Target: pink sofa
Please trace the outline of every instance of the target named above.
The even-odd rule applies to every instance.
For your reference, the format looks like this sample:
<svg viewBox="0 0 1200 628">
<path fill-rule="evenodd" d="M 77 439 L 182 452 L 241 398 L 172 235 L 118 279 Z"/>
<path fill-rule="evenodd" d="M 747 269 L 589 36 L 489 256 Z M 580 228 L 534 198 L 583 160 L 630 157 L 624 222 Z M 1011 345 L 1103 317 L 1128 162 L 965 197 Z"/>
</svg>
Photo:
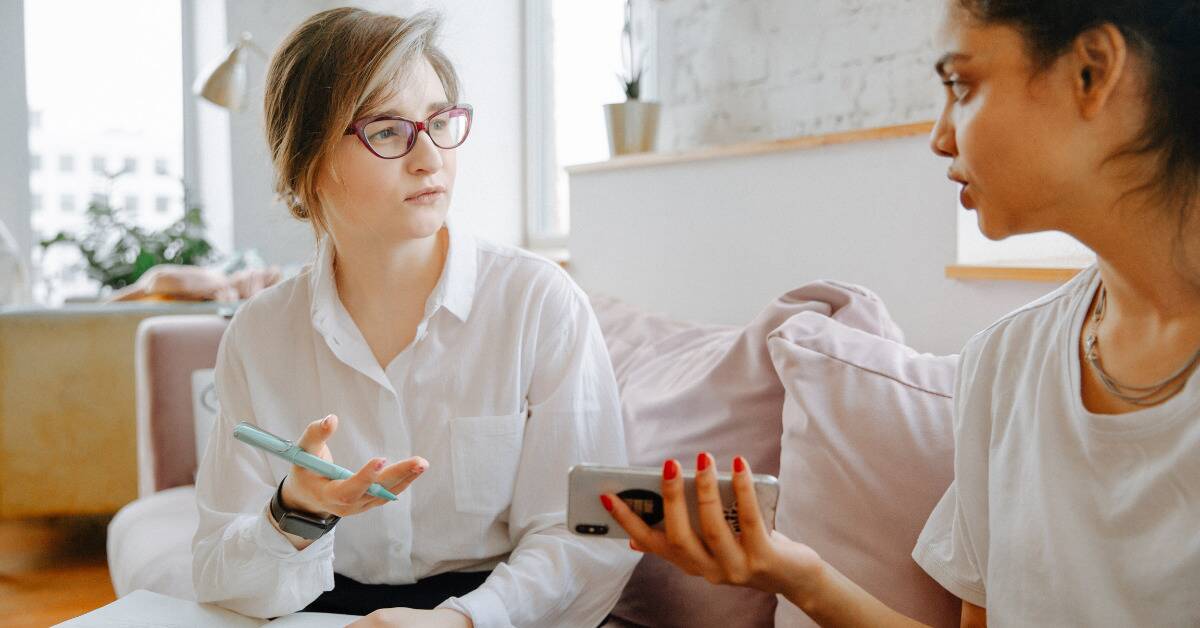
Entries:
<svg viewBox="0 0 1200 628">
<path fill-rule="evenodd" d="M 758 472 L 779 474 L 782 494 L 776 526 L 813 546 L 822 556 L 857 579 L 874 573 L 870 583 L 874 594 L 934 625 L 956 625 L 955 600 L 912 565 L 908 553 L 935 500 L 949 482 L 951 394 L 956 358 L 920 355 L 903 345 L 902 336 L 877 297 L 863 288 L 834 282 L 816 282 L 783 294 L 744 327 L 696 324 L 649 314 L 614 299 L 593 296 L 593 305 L 606 339 L 620 389 L 631 463 L 656 466 L 669 456 L 691 465 L 697 451 L 711 451 L 725 470 L 733 455 L 745 455 Z M 225 321 L 217 316 L 145 320 L 138 332 L 138 376 L 139 499 L 122 509 L 109 525 L 109 570 L 118 596 L 139 588 L 192 599 L 190 541 L 197 521 L 192 484 L 196 463 L 191 398 L 191 371 L 212 367 Z M 809 623 L 796 608 L 763 593 L 708 584 L 649 556 L 641 562 L 613 614 L 612 626 L 789 626 Z"/>
</svg>

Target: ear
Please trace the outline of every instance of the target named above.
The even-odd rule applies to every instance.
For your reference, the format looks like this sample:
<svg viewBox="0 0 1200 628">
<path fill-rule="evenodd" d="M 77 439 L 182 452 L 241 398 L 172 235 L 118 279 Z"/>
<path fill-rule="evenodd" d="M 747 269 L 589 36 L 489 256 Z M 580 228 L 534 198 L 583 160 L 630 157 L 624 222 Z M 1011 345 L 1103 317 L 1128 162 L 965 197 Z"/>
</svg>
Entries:
<svg viewBox="0 0 1200 628">
<path fill-rule="evenodd" d="M 1105 108 L 1120 82 L 1127 64 L 1127 44 L 1124 35 L 1112 24 L 1107 23 L 1088 30 L 1078 36 L 1072 45 L 1071 61 L 1074 71 L 1074 94 L 1082 116 L 1089 120 L 1094 118 Z"/>
</svg>

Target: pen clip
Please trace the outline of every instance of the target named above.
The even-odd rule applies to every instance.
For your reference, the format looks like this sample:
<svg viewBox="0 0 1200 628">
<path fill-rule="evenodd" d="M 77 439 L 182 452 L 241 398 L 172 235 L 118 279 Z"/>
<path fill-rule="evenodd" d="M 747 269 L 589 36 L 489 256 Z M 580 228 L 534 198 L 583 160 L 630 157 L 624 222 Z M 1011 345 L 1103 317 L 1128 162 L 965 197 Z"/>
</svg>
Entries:
<svg viewBox="0 0 1200 628">
<path fill-rule="evenodd" d="M 235 428 L 235 436 L 238 429 L 239 428 L 252 432 L 256 432 L 259 437 L 255 439 L 258 444 L 277 453 L 284 454 L 299 448 L 297 444 L 290 440 L 282 438 L 247 421 L 240 421 Z"/>
</svg>

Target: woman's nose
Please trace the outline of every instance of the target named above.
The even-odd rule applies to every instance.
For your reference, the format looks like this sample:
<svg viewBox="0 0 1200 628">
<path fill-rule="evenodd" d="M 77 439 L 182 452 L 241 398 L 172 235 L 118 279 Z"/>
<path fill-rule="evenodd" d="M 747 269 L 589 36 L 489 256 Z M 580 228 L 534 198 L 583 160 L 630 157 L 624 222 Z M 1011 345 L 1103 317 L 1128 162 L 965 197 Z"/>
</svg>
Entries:
<svg viewBox="0 0 1200 628">
<path fill-rule="evenodd" d="M 440 149 L 434 144 L 427 132 L 419 132 L 415 141 L 415 145 L 406 157 L 406 166 L 410 173 L 429 173 L 436 172 L 441 169 L 443 163 Z"/>
<path fill-rule="evenodd" d="M 939 156 L 951 158 L 957 156 L 957 152 L 954 127 L 950 122 L 945 112 L 936 121 L 930 136 L 930 146 L 932 151 Z"/>
</svg>

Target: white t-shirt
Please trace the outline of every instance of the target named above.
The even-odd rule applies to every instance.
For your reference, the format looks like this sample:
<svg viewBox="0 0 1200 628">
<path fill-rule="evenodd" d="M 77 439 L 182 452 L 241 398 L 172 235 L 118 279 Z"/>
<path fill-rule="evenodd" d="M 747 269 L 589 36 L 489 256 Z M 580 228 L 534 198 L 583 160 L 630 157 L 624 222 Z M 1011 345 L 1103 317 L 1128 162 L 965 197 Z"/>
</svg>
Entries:
<svg viewBox="0 0 1200 628">
<path fill-rule="evenodd" d="M 936 507 L 917 542 L 912 558 L 942 586 L 966 601 L 987 608 L 989 626 L 1200 626 L 1200 370 L 1192 374 L 1183 391 L 1159 406 L 1121 415 L 1092 414 L 1082 406 L 1079 349 L 1080 330 L 1100 279 L 1094 267 L 1055 292 L 1006 317 L 972 339 L 962 353 L 956 397 L 954 481 Z"/>
</svg>

